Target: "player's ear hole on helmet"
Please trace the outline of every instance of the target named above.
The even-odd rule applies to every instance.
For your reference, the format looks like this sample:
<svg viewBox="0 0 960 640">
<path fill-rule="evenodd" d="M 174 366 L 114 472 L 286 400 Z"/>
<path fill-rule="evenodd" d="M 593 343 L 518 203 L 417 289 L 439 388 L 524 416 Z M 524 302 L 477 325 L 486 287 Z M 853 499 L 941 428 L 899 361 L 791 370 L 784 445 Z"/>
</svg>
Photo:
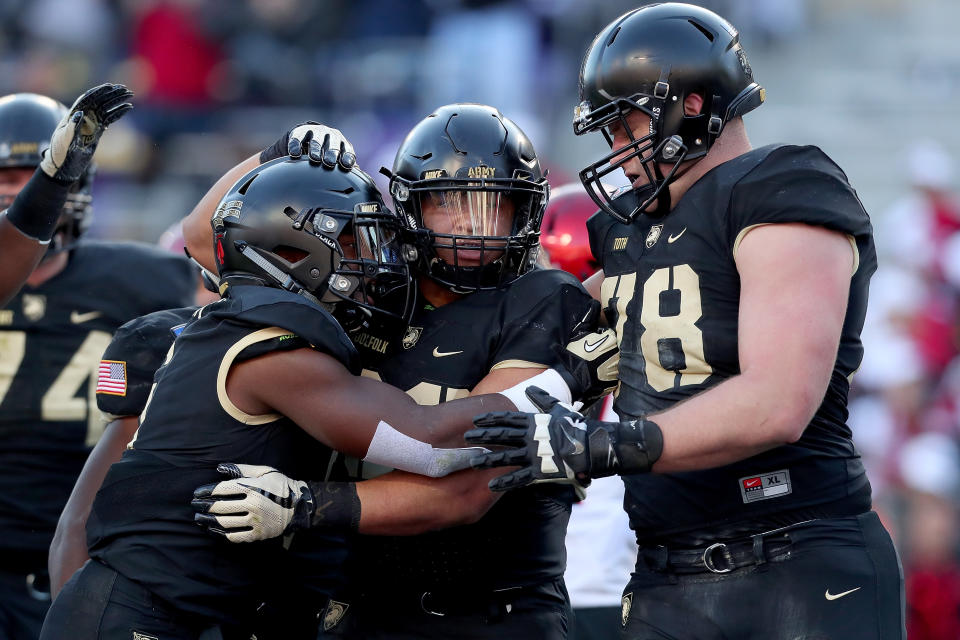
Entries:
<svg viewBox="0 0 960 640">
<path fill-rule="evenodd" d="M 704 99 L 702 95 L 698 93 L 692 92 L 687 95 L 684 99 L 684 115 L 688 116 L 699 116 L 703 109 Z"/>
<path fill-rule="evenodd" d="M 297 263 L 309 257 L 309 253 L 301 249 L 296 248 L 284 245 L 280 245 L 272 249 L 272 252 L 292 265 Z"/>
</svg>

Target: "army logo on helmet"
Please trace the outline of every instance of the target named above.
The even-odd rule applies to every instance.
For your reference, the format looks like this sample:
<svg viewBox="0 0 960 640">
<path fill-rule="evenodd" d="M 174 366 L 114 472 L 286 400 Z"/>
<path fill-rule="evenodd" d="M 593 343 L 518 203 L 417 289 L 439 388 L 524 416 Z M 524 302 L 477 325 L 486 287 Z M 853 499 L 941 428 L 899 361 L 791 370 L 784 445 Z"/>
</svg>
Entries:
<svg viewBox="0 0 960 640">
<path fill-rule="evenodd" d="M 646 248 L 649 249 L 655 245 L 659 238 L 662 232 L 663 224 L 659 224 L 652 226 L 646 238 L 645 243 Z"/>
</svg>

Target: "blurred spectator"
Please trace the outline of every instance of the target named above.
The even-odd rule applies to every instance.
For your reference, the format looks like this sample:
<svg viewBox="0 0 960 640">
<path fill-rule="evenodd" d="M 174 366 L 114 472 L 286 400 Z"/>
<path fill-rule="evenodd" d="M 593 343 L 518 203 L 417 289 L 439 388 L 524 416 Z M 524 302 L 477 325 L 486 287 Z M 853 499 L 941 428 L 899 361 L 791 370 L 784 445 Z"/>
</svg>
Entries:
<svg viewBox="0 0 960 640">
<path fill-rule="evenodd" d="M 425 46 L 423 61 L 426 72 L 426 84 L 421 106 L 425 109 L 433 109 L 436 105 L 458 102 L 478 102 L 497 106 L 502 112 L 509 113 L 533 141 L 542 138 L 540 119 L 534 116 L 535 95 L 530 89 L 535 86 L 541 51 L 541 27 L 539 18 L 525 2 L 475 0 L 454 2 L 433 0 L 432 5 L 439 9 L 433 21 Z"/>
<path fill-rule="evenodd" d="M 178 132 L 189 131 L 200 132 L 209 131 L 210 111 L 215 104 L 225 71 L 224 58 L 219 44 L 204 31 L 200 17 L 201 0 L 152 0 L 135 4 L 130 27 L 130 46 L 132 73 L 137 99 L 136 122 L 154 141 L 163 144 Z"/>
<path fill-rule="evenodd" d="M 915 437 L 903 447 L 900 457 L 901 474 L 908 491 L 904 519 L 905 527 L 902 544 L 906 592 L 908 637 L 912 640 L 940 640 L 960 638 L 960 565 L 957 558 L 958 535 L 956 498 L 960 482 L 960 458 L 955 440 L 945 435 L 929 433 Z"/>
<path fill-rule="evenodd" d="M 952 190 L 954 175 L 954 160 L 940 144 L 931 140 L 924 140 L 914 143 L 906 152 L 906 175 L 912 191 L 896 201 L 878 218 L 876 232 L 878 250 L 897 263 L 926 272 L 938 278 L 942 275 L 940 263 L 944 246 L 950 236 L 960 230 L 960 206 Z"/>
</svg>

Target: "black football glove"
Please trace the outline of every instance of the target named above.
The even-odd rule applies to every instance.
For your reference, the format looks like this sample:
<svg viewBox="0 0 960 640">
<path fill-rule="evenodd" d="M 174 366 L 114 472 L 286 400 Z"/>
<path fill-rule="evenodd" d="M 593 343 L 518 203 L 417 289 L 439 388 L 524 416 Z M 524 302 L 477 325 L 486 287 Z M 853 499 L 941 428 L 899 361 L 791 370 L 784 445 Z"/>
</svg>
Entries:
<svg viewBox="0 0 960 640">
<path fill-rule="evenodd" d="M 90 89 L 77 99 L 53 132 L 48 149 L 44 151 L 40 166 L 46 175 L 63 184 L 73 183 L 83 175 L 91 161 L 99 141 L 106 128 L 132 108 L 132 104 L 127 101 L 134 95 L 124 85 L 106 83 Z"/>
<path fill-rule="evenodd" d="M 261 152 L 260 159 L 261 164 L 277 158 L 288 156 L 296 159 L 306 154 L 312 164 L 320 164 L 329 169 L 339 167 L 347 172 L 356 165 L 356 156 L 353 146 L 339 130 L 313 121 L 308 121 L 294 127 L 286 132 L 272 145 Z"/>
<path fill-rule="evenodd" d="M 594 301 L 587 313 L 571 334 L 575 337 L 567 344 L 557 349 L 560 366 L 555 368 L 570 388 L 572 397 L 581 401 L 588 406 L 615 389 L 618 383 L 619 348 L 616 334 L 613 329 L 597 329 L 597 322 L 600 312 L 600 304 Z"/>
<path fill-rule="evenodd" d="M 474 420 L 475 429 L 466 432 L 464 436 L 468 443 L 486 446 L 501 445 L 510 448 L 477 456 L 471 462 L 475 468 L 518 466 L 522 468 L 491 480 L 488 487 L 495 491 L 504 491 L 542 482 L 567 483 L 612 475 L 648 472 L 662 453 L 662 434 L 657 424 L 645 419 L 617 423 L 588 419 L 535 386 L 526 388 L 526 395 L 542 413 L 498 412 L 478 416 Z"/>
</svg>

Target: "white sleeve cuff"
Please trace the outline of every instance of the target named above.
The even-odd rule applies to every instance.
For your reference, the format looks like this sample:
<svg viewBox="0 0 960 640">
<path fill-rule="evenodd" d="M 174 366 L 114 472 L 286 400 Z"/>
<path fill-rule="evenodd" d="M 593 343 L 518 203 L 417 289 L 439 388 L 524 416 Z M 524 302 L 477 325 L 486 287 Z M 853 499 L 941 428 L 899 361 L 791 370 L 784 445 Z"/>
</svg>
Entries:
<svg viewBox="0 0 960 640">
<path fill-rule="evenodd" d="M 525 393 L 526 388 L 530 386 L 536 386 L 544 390 L 550 395 L 566 405 L 572 405 L 572 396 L 571 391 L 558 372 L 552 369 L 547 370 L 498 393 L 508 398 L 514 404 L 518 411 L 529 413 L 538 413 L 539 409 L 528 399 Z"/>
</svg>

